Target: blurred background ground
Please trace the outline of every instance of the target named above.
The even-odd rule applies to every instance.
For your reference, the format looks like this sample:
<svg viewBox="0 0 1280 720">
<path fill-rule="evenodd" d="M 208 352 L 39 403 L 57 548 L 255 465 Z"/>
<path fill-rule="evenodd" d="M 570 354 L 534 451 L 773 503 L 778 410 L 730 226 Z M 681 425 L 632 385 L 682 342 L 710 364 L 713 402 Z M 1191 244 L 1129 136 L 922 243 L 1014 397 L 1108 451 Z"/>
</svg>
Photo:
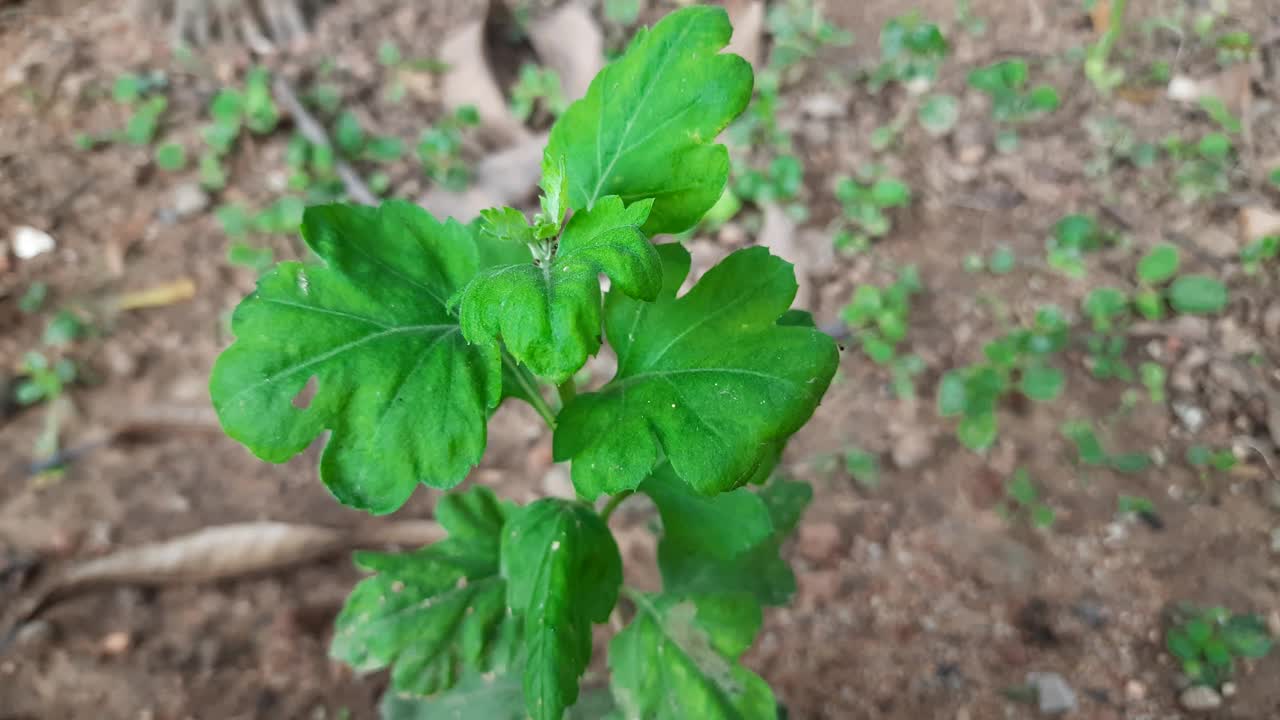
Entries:
<svg viewBox="0 0 1280 720">
<path fill-rule="evenodd" d="M 788 550 L 800 583 L 793 605 L 772 611 L 747 663 L 773 685 L 792 718 L 1034 718 L 1041 710 L 1018 698 L 1028 672 L 1057 673 L 1074 692 L 1068 711 L 1081 718 L 1165 718 L 1189 712 L 1163 639 L 1171 606 L 1186 602 L 1261 615 L 1280 633 L 1280 485 L 1272 457 L 1280 437 L 1280 310 L 1274 264 L 1248 273 L 1240 251 L 1275 227 L 1280 190 L 1267 177 L 1280 163 L 1280 9 L 1262 1 L 1142 3 L 1114 57 L 1127 81 L 1109 96 L 1098 93 L 1080 68 L 1100 22 L 1075 1 L 871 1 L 826 3 L 825 22 L 852 35 L 783 72 L 774 119 L 803 168 L 794 187 L 749 198 L 739 213 L 686 239 L 699 272 L 739 246 L 765 243 L 799 267 L 803 304 L 834 329 L 858 285 L 885 285 L 911 264 L 921 277 L 904 346 L 921 359 L 913 400 L 895 393 L 892 375 L 851 343 L 823 407 L 788 449 L 784 472 L 815 484 L 816 498 Z M 287 4 L 263 0 L 257 36 L 242 24 L 183 24 L 164 3 L 0 2 L 0 472 L 0 594 L 25 559 L 78 559 L 223 523 L 265 519 L 353 528 L 378 522 L 337 505 L 315 478 L 316 447 L 282 467 L 262 464 L 208 423 L 206 381 L 215 354 L 229 342 L 228 313 L 253 284 L 262 259 L 302 256 L 288 229 L 300 200 L 351 191 L 312 160 L 299 179 L 297 119 L 286 112 L 268 132 L 244 131 L 228 153 L 202 167 L 212 100 L 259 64 L 288 81 L 374 194 L 470 208 L 457 169 L 527 144 L 549 125 L 557 103 L 542 97 L 524 122 L 484 111 L 474 128 L 447 77 L 475 61 L 495 75 L 501 108 L 537 84 L 520 82 L 523 64 L 540 60 L 535 27 L 551 10 L 512 2 L 491 13 L 480 3 L 302 2 L 293 21 L 268 16 Z M 357 676 L 325 656 L 332 617 L 358 575 L 344 556 L 219 584 L 107 590 L 55 606 L 0 655 L 0 718 L 372 718 L 385 678 Z M 980 360 L 985 344 L 1054 302 L 1078 320 L 1083 298 L 1100 285 L 1132 287 L 1135 259 L 1159 241 L 1180 247 L 1185 268 L 1217 277 L 1232 293 L 1223 312 L 1130 325 L 1122 360 L 1167 368 L 1167 396 L 1155 402 L 1137 380 L 1098 379 L 1083 339 L 1062 353 L 1068 391 L 1052 403 L 1006 402 L 998 440 L 983 454 L 967 449 L 933 403 L 943 372 Z M 911 8 L 942 27 L 952 46 L 933 87 L 957 98 L 958 120 L 936 135 L 909 121 L 887 147 L 872 138 L 914 106 L 901 86 L 872 91 L 864 78 L 880 63 L 879 29 Z M 526 408 L 503 408 L 476 479 L 520 500 L 565 490 L 565 471 L 551 464 L 550 437 Z M 1057 87 L 1063 107 L 1020 127 L 1017 148 L 1001 153 L 986 99 L 965 84 L 970 69 L 1013 57 L 1027 59 L 1033 80 Z M 833 184 L 873 163 L 912 188 L 911 206 L 891 212 L 893 229 L 863 250 L 835 249 L 844 211 Z M 1220 125 L 1197 98 L 1212 93 L 1242 122 L 1219 190 L 1189 187 L 1164 140 L 1173 134 L 1193 143 Z M 1085 277 L 1067 278 L 1046 260 L 1046 238 L 1068 213 L 1088 214 L 1121 239 L 1088 256 Z M 1280 658 L 1240 665 L 1232 695 L 1207 717 L 1280 718 Z M 1152 458 L 1138 473 L 1083 465 L 1060 427 L 1069 420 L 1091 420 L 1107 448 Z M 619 51 L 633 28 L 675 7 L 675 2 L 639 2 L 634 20 L 620 3 L 585 3 L 607 53 Z M 28 351 L 75 363 L 77 377 L 57 397 L 21 406 L 13 395 L 33 374 Z M 59 448 L 74 448 L 137 419 L 149 432 L 78 457 L 57 474 L 24 471 L 51 450 L 50 417 Z M 1007 482 L 1025 467 L 1055 519 L 1047 530 L 1005 511 Z M 150 97 L 167 98 L 153 133 L 137 145 L 118 139 Z M 1203 471 L 1183 460 L 1190 446 L 1234 452 L 1231 470 Z M 788 35 L 780 24 L 755 24 L 758 68 Z M 487 17 L 483 62 L 448 44 Z M 771 168 L 774 145 L 735 146 L 741 167 Z M 1222 35 L 1247 31 L 1253 48 L 1242 63 L 1223 55 Z M 398 516 L 429 517 L 436 492 L 421 489 Z M 623 506 L 614 526 L 642 529 L 650 518 L 641 504 Z M 1145 521 L 1116 511 L 1121 494 L 1150 501 Z M 141 100 L 120 102 L 120 76 L 131 73 Z M 184 148 L 180 168 L 157 155 L 169 142 Z M 561 58 L 564 94 L 572 93 L 574 60 Z M 1151 164 L 1132 157 L 1143 142 L 1159 148 Z M 770 2 L 811 21 L 806 3 Z M 641 562 L 649 551 L 641 539 L 628 551 Z M 175 37 L 201 45 L 175 53 Z M 468 185 L 501 195 L 477 176 Z M 748 19 L 751 2 L 730 9 Z"/>
</svg>

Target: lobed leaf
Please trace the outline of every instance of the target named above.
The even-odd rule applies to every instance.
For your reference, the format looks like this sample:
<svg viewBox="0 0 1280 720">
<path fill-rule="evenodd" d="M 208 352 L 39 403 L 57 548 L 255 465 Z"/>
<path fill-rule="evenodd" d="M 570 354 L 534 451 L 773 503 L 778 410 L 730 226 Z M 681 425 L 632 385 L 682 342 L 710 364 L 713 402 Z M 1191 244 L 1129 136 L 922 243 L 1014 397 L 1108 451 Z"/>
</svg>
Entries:
<svg viewBox="0 0 1280 720">
<path fill-rule="evenodd" d="M 605 622 L 613 608 L 622 580 L 622 562 L 610 530 L 593 510 L 581 503 L 549 498 L 532 503 L 516 513 L 502 533 L 502 576 L 507 579 L 507 606 L 520 621 L 525 639 L 525 662 L 523 685 L 528 713 L 536 720 L 559 720 L 579 696 L 579 679 L 588 665 L 592 651 L 592 622 Z"/>
<path fill-rule="evenodd" d="M 575 213 L 567 224 L 551 261 L 540 264 L 530 262 L 496 266 L 480 274 L 462 293 L 459 301 L 462 332 L 469 342 L 495 347 L 500 337 L 514 357 L 538 374 L 559 383 L 571 377 L 601 345 L 601 299 L 599 274 L 606 274 L 618 290 L 641 300 L 653 300 L 662 286 L 662 271 L 658 253 L 641 230 L 653 201 L 645 200 L 625 206 L 619 197 L 602 198 L 594 208 Z"/>
<path fill-rule="evenodd" d="M 669 465 L 663 464 L 641 484 L 639 490 L 649 496 L 657 506 L 662 518 L 662 542 L 673 552 L 703 555 L 728 561 L 772 536 L 773 527 L 768 508 L 759 495 L 743 488 L 709 497 L 697 494 L 672 471 Z"/>
<path fill-rule="evenodd" d="M 729 160 L 726 147 L 713 143 L 720 132 L 744 110 L 751 97 L 753 81 L 750 65 L 739 56 L 718 52 L 728 44 L 732 31 L 726 12 L 720 8 L 694 6 L 670 13 L 651 29 L 639 31 L 623 56 L 603 69 L 592 82 L 586 96 L 570 106 L 551 131 L 547 154 L 566 161 L 569 183 L 568 204 L 573 210 L 591 209 L 603 198 L 616 194 L 628 203 L 651 198 L 655 202 L 643 230 L 648 234 L 680 232 L 693 226 L 720 199 L 728 178 Z"/>
<path fill-rule="evenodd" d="M 723 546 L 717 550 L 708 550 L 706 542 L 690 542 L 687 529 L 671 534 L 664 515 L 664 535 L 658 546 L 658 559 L 665 593 L 694 594 L 727 592 L 749 594 L 762 605 L 778 606 L 786 604 L 796 589 L 795 577 L 787 562 L 780 555 L 781 546 L 794 530 L 812 497 L 812 489 L 806 483 L 777 480 L 763 488 L 757 497 L 763 502 L 768 514 L 771 530 L 764 538 L 743 550 L 741 544 Z M 755 536 L 759 529 L 759 520 L 749 515 L 749 520 L 743 525 L 746 532 Z M 730 548 L 738 550 L 732 558 L 725 558 L 724 550 Z"/>
<path fill-rule="evenodd" d="M 746 596 L 723 593 L 684 597 L 670 594 L 646 595 L 634 594 L 638 615 L 609 644 L 609 663 L 612 673 L 611 688 L 624 718 L 631 720 L 684 720 L 691 717 L 703 720 L 772 720 L 777 717 L 777 705 L 771 689 L 762 679 L 739 664 L 738 658 L 749 648 L 762 623 L 761 607 Z"/>
<path fill-rule="evenodd" d="M 576 490 L 586 499 L 637 487 L 658 463 L 660 449 L 678 476 L 700 493 L 712 495 L 744 484 L 777 450 L 777 443 L 798 430 L 811 416 L 835 372 L 839 355 L 832 338 L 810 327 L 779 324 L 797 290 L 792 266 L 759 247 L 736 251 L 711 270 L 683 297 L 674 297 L 689 269 L 690 254 L 677 244 L 659 246 L 665 278 L 662 291 L 653 303 L 638 302 L 615 290 L 609 293 L 605 309 L 608 338 L 618 357 L 618 370 L 612 381 L 596 392 L 579 395 L 560 412 L 553 445 L 555 460 L 573 460 L 572 477 Z"/>
<path fill-rule="evenodd" d="M 499 539 L 509 511 L 488 488 L 476 487 L 466 492 L 443 496 L 436 509 L 437 518 L 450 534 L 446 540 L 413 552 L 393 554 L 365 552 L 356 554 L 357 565 L 376 574 L 357 584 L 338 617 L 330 654 L 352 666 L 358 673 L 390 668 L 392 692 L 409 697 L 429 696 L 453 687 L 463 677 L 507 668 L 519 655 L 519 627 L 507 616 L 506 583 L 499 574 Z"/>
<path fill-rule="evenodd" d="M 417 206 L 391 201 L 378 208 L 330 204 L 305 210 L 302 237 L 325 264 L 282 263 L 259 280 L 257 290 L 239 304 L 231 321 L 236 340 L 216 361 L 209 384 L 214 406 L 225 431 L 264 460 L 281 463 L 303 450 L 324 430 L 332 432 L 321 461 L 321 480 L 342 503 L 375 513 L 390 513 L 404 503 L 419 482 L 442 489 L 456 485 L 479 460 L 486 444 L 486 421 L 502 395 L 502 355 L 497 345 L 468 345 L 446 302 L 493 258 L 513 259 L 528 249 L 491 247 L 475 236 L 474 230 L 451 220 L 441 224 Z M 313 377 L 317 388 L 308 403 L 301 394 Z"/>
</svg>

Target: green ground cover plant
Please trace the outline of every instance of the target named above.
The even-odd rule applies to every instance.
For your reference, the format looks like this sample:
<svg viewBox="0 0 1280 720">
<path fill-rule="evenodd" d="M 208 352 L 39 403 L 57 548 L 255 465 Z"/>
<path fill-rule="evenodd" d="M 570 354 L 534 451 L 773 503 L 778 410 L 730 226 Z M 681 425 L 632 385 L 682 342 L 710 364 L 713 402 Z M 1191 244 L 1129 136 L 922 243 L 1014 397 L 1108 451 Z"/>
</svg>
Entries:
<svg viewBox="0 0 1280 720">
<path fill-rule="evenodd" d="M 837 345 L 803 312 L 789 309 L 797 287 L 792 266 L 757 246 L 732 253 L 681 296 L 691 257 L 680 244 L 655 239 L 692 228 L 721 197 L 730 174 L 728 151 L 714 140 L 752 98 L 752 71 L 744 59 L 721 52 L 732 32 L 724 10 L 695 6 L 676 11 L 638 36 L 553 126 L 543 162 L 541 211 L 531 220 L 514 207 L 486 210 L 478 221 L 434 218 L 417 206 L 392 200 L 376 208 L 337 204 L 307 207 L 301 234 L 319 262 L 277 264 L 233 313 L 234 342 L 215 363 L 209 390 L 225 431 L 266 461 L 286 462 L 327 431 L 320 478 L 339 502 L 377 515 L 395 512 L 420 485 L 448 491 L 459 485 L 484 456 L 488 419 L 501 402 L 527 402 L 552 428 L 554 459 L 569 462 L 576 499 L 546 498 L 520 506 L 479 485 L 441 495 L 435 511 L 448 539 L 408 553 L 359 553 L 356 564 L 371 574 L 356 587 L 339 616 L 331 653 L 359 671 L 390 669 L 387 716 L 466 709 L 486 716 L 555 719 L 579 712 L 630 718 L 775 718 L 780 711 L 769 685 L 738 662 L 761 626 L 763 606 L 785 604 L 796 583 L 779 550 L 811 498 L 807 484 L 769 479 L 787 439 L 809 419 L 837 370 Z M 618 505 L 635 492 L 652 498 L 662 519 L 657 559 L 664 587 L 658 593 L 643 593 L 622 583 L 622 560 L 607 522 Z M 613 617 L 627 624 L 608 644 L 609 690 L 604 699 L 579 687 L 593 653 L 592 627 Z M 617 373 L 603 386 L 580 392 L 572 379 L 607 340 L 618 357 Z"/>
</svg>

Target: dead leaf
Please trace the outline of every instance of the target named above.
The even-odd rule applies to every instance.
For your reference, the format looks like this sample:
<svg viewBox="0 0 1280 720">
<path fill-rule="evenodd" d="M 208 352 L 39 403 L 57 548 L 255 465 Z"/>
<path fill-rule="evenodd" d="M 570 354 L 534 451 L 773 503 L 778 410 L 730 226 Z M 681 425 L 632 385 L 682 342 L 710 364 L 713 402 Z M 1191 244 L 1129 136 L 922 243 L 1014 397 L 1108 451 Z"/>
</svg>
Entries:
<svg viewBox="0 0 1280 720">
<path fill-rule="evenodd" d="M 121 311 L 166 306 L 189 300 L 195 296 L 196 288 L 194 281 L 187 276 L 178 280 L 161 284 L 139 291 L 131 292 L 122 294 L 115 299 L 114 305 L 116 309 Z"/>
</svg>

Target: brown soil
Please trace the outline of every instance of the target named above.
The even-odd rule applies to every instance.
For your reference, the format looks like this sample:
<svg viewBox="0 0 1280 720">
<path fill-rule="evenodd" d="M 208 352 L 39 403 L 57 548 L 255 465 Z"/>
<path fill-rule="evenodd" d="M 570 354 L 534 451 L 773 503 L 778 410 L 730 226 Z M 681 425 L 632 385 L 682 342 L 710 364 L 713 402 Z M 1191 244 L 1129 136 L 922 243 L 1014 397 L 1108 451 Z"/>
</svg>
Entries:
<svg viewBox="0 0 1280 720">
<path fill-rule="evenodd" d="M 1147 140 L 1211 130 L 1202 114 L 1170 102 L 1161 89 L 1101 100 L 1066 53 L 1091 41 L 1093 32 L 1076 2 L 974 0 L 973 10 L 991 25 L 981 38 L 953 28 L 953 2 L 917 3 L 955 42 L 939 85 L 963 99 L 963 122 L 948 140 L 909 130 L 901 147 L 878 158 L 912 184 L 917 200 L 888 237 L 866 254 L 814 265 L 814 310 L 829 324 L 858 283 L 887 281 L 902 264 L 917 264 L 927 291 L 913 308 L 909 344 L 927 363 L 917 403 L 895 400 L 885 372 L 852 348 L 817 416 L 789 448 L 786 472 L 815 484 L 816 498 L 790 551 L 801 587 L 792 606 L 772 611 L 747 663 L 771 682 L 793 719 L 1032 717 L 1036 710 L 1006 695 L 1031 671 L 1058 672 L 1076 689 L 1082 719 L 1177 716 L 1177 668 L 1161 647 L 1165 610 L 1173 603 L 1219 604 L 1280 619 L 1280 570 L 1271 549 L 1277 502 L 1270 407 L 1280 346 L 1274 268 L 1246 278 L 1220 245 L 1236 242 L 1239 207 L 1276 207 L 1278 196 L 1258 178 L 1280 162 L 1277 67 L 1256 67 L 1250 97 L 1257 112 L 1235 193 L 1217 201 L 1186 206 L 1169 189 L 1169 170 L 1117 167 L 1104 180 L 1086 176 L 1085 164 L 1099 152 L 1083 122 L 1099 113 L 1119 116 Z M 226 314 L 253 284 L 254 272 L 225 263 L 227 241 L 210 211 L 174 220 L 172 190 L 196 175 L 156 170 L 147 150 L 114 145 L 87 153 L 73 148 L 74 134 L 118 129 L 128 117 L 109 97 L 114 77 L 126 70 L 163 69 L 170 81 L 167 134 L 195 146 L 206 103 L 251 58 L 232 48 L 213 49 L 194 61 L 175 60 L 157 31 L 117 5 L 50 2 L 0 3 L 0 239 L 21 224 L 51 232 L 58 249 L 27 261 L 0 252 L 0 387 L 39 340 L 50 312 L 23 314 L 16 301 L 34 280 L 50 284 L 49 308 L 78 307 L 94 318 L 94 333 L 66 351 L 86 368 L 61 436 L 71 445 L 134 415 L 206 405 L 206 378 L 215 355 L 229 342 Z M 83 718 L 372 718 L 384 677 L 357 677 L 325 655 L 331 620 L 358 574 L 343 557 L 289 571 L 213 585 L 104 591 L 57 606 L 0 655 L 0 720 Z M 315 477 L 315 448 L 285 466 L 265 465 L 219 433 L 196 429 L 91 453 L 54 478 L 6 474 L 0 486 L 0 604 L 18 560 L 83 558 L 217 524 L 262 519 L 348 526 L 378 521 L 335 504 Z M 1118 412 L 1123 383 L 1093 380 L 1079 351 L 1071 351 L 1068 393 L 1058 402 L 1002 409 L 1000 441 L 985 457 L 963 449 L 931 401 L 941 372 L 978 359 L 983 343 L 1048 301 L 1072 309 L 1097 284 L 1128 284 L 1137 252 L 1163 239 L 1184 245 L 1187 268 L 1220 274 L 1233 288 L 1230 312 L 1209 321 L 1161 325 L 1130 344 L 1130 362 L 1155 358 L 1172 368 L 1171 402 L 1198 407 L 1207 419 L 1193 434 L 1168 406 L 1141 401 L 1130 413 Z M 902 6 L 900 2 L 829 2 L 832 18 L 859 38 L 786 90 L 782 122 L 796 131 L 811 210 L 804 250 L 819 258 L 837 208 L 829 192 L 833 178 L 874 159 L 866 138 L 904 102 L 891 91 L 875 97 L 850 78 L 875 57 L 877 29 Z M 415 12 L 388 2 L 349 3 L 323 10 L 313 43 L 267 63 L 295 77 L 330 56 L 346 101 L 372 127 L 410 142 L 440 110 L 427 89 L 394 106 L 384 99 L 376 48 L 394 38 L 407 56 L 426 56 L 469 3 Z M 1056 84 L 1066 101 L 1058 114 L 1026 127 L 1017 153 L 964 158 L 990 131 L 981 100 L 963 88 L 967 68 L 1017 54 L 1031 60 L 1034 78 Z M 477 479 L 523 502 L 564 484 L 535 415 L 524 408 L 503 408 Z M 1132 241 L 1091 261 L 1088 281 L 1066 281 L 1043 266 L 1044 238 L 1057 218 L 1072 210 L 1096 214 Z M 1059 428 L 1066 419 L 1106 419 L 1102 441 L 1113 450 L 1158 450 L 1165 464 L 1134 476 L 1078 467 Z M 273 196 L 287 133 L 238 149 L 230 187 L 218 198 L 265 205 Z M 1280 652 L 1242 669 L 1220 718 L 1280 718 Z M 1059 517 L 1048 533 L 1006 520 L 998 511 L 1004 483 L 1017 467 L 1027 467 Z M 1216 73 L 1213 53 L 1134 32 L 1131 72 L 1160 57 L 1194 78 Z M 0 470 L 30 462 L 45 410 L 0 408 Z M 162 307 L 108 314 L 111 297 L 187 277 L 197 285 L 193 299 Z M 1203 479 L 1180 460 L 1189 444 L 1227 445 L 1256 446 L 1233 473 Z M 1280 16 L 1263 0 L 1237 0 L 1226 23 L 1277 41 Z M 860 487 L 832 460 L 852 446 L 877 453 L 885 469 L 878 489 Z M 1019 269 L 1006 276 L 964 271 L 962 259 L 1001 246 L 1015 250 Z M 1162 522 L 1159 527 L 1116 518 L 1118 494 L 1150 497 Z M 738 240 L 724 232 L 690 241 L 704 268 Z M 417 198 L 423 182 L 408 160 L 390 171 L 396 195 Z M 835 118 L 804 118 L 805 101 L 821 95 L 845 109 Z M 437 493 L 423 489 L 400 514 L 427 517 Z M 617 515 L 617 528 L 639 528 L 648 520 L 638 503 Z M 1246 372 L 1221 357 L 1243 352 L 1260 359 Z M 293 240 L 277 238 L 277 257 L 299 252 Z"/>
</svg>

